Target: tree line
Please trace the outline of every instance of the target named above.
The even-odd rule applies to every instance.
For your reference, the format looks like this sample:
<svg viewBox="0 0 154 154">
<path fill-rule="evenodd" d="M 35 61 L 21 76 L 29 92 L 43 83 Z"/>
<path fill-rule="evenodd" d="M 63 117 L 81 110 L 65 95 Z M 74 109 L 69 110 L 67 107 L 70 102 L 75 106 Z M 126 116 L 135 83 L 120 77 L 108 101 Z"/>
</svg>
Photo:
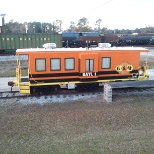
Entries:
<svg viewBox="0 0 154 154">
<path fill-rule="evenodd" d="M 88 19 L 85 17 L 79 19 L 77 24 L 73 21 L 71 21 L 68 29 L 63 30 L 63 21 L 58 19 L 55 21 L 51 23 L 43 22 L 35 22 L 37 21 L 32 22 L 28 22 L 20 23 L 11 19 L 10 21 L 3 26 L 2 31 L 4 33 L 50 33 L 63 32 L 61 31 L 68 32 L 99 32 L 103 34 L 123 34 L 142 33 L 154 33 L 154 27 L 152 26 L 147 26 L 143 28 L 137 28 L 133 30 L 127 29 L 116 29 L 112 30 L 102 26 L 102 19 L 98 19 L 95 24 L 97 26 L 94 28 L 91 27 L 90 28 Z"/>
</svg>

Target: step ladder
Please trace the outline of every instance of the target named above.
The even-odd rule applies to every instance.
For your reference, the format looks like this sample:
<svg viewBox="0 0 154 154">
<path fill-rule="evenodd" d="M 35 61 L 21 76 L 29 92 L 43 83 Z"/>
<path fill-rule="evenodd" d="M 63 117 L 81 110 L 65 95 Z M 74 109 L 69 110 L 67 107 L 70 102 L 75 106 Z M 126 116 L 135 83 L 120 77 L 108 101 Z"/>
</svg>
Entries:
<svg viewBox="0 0 154 154">
<path fill-rule="evenodd" d="M 20 94 L 30 94 L 30 89 L 29 82 L 21 82 L 19 86 L 20 88 Z"/>
</svg>

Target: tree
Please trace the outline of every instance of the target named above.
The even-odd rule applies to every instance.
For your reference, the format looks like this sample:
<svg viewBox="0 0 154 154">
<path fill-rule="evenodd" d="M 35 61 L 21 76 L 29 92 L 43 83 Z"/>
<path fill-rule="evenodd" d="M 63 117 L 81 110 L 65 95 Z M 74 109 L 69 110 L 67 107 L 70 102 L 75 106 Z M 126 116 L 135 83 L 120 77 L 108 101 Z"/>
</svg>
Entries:
<svg viewBox="0 0 154 154">
<path fill-rule="evenodd" d="M 84 18 L 81 18 L 78 22 L 77 26 L 83 27 L 88 25 L 89 23 L 87 18 L 86 17 L 82 17 Z"/>
<path fill-rule="evenodd" d="M 139 29 L 141 30 L 141 33 L 154 33 L 154 27 L 152 26 L 147 26 L 144 28 Z"/>
<path fill-rule="evenodd" d="M 29 27 L 27 22 L 22 23 L 24 24 L 20 24 L 20 33 L 26 33 L 26 30 L 28 32 L 29 31 Z M 26 26 L 27 24 L 27 28 Z"/>
<path fill-rule="evenodd" d="M 61 20 L 56 20 L 55 23 L 56 27 L 56 31 L 59 32 L 63 31 L 62 30 L 62 25 L 63 21 Z"/>
<path fill-rule="evenodd" d="M 94 30 L 92 28 L 88 26 L 89 23 L 87 18 L 84 17 L 82 18 L 78 21 L 77 27 L 78 26 L 76 30 L 78 32 L 91 32 Z"/>
<path fill-rule="evenodd" d="M 40 22 L 35 22 L 37 21 L 30 23 L 31 31 L 33 33 L 42 33 L 42 23 Z"/>
<path fill-rule="evenodd" d="M 97 25 L 97 29 L 100 33 L 100 27 L 102 20 L 103 19 L 99 19 L 97 20 L 95 25 Z"/>
<path fill-rule="evenodd" d="M 91 27 L 87 26 L 81 27 L 83 26 L 79 26 L 76 30 L 78 32 L 93 32 L 93 29 Z"/>
<path fill-rule="evenodd" d="M 68 30 L 70 32 L 75 32 L 76 30 L 75 22 L 71 21 L 70 24 L 70 26 Z"/>
<path fill-rule="evenodd" d="M 134 30 L 134 33 L 141 33 L 141 30 L 137 28 Z"/>
<path fill-rule="evenodd" d="M 2 27 L 2 33 L 40 33 L 51 33 L 60 32 L 62 31 L 62 27 L 63 21 L 58 19 L 55 21 L 51 23 L 41 22 L 35 22 L 37 21 L 32 22 L 28 22 L 20 23 L 11 19 L 10 21 L 3 26 Z M 154 27 L 149 25 L 144 27 L 145 28 L 137 28 L 133 30 L 127 29 L 117 29 L 111 30 L 113 29 L 108 29 L 105 27 L 101 28 L 102 19 L 98 19 L 96 22 L 97 27 L 93 28 L 88 25 L 89 23 L 87 18 L 86 17 L 82 17 L 84 18 L 79 19 L 77 25 L 72 21 L 71 20 L 69 29 L 63 31 L 74 32 L 89 32 L 98 31 L 103 34 L 123 34 L 142 33 L 154 33 Z M 28 29 L 28 30 L 26 29 L 27 27 Z"/>
<path fill-rule="evenodd" d="M 51 25 L 51 31 L 52 33 L 56 32 L 57 27 L 56 29 L 56 23 L 54 21 Z"/>
<path fill-rule="evenodd" d="M 102 35 L 103 34 L 107 34 L 108 33 L 108 29 L 105 27 L 104 26 L 101 30 Z"/>
<path fill-rule="evenodd" d="M 44 22 L 45 23 L 41 23 L 41 27 L 42 33 L 51 33 L 51 27 L 52 29 L 51 24 L 52 23 L 48 23 Z"/>
<path fill-rule="evenodd" d="M 14 22 L 14 20 L 12 19 L 9 21 L 10 22 L 5 24 L 5 28 L 4 32 L 5 32 L 8 33 L 6 32 L 13 33 L 20 33 L 20 24 L 18 22 Z"/>
</svg>

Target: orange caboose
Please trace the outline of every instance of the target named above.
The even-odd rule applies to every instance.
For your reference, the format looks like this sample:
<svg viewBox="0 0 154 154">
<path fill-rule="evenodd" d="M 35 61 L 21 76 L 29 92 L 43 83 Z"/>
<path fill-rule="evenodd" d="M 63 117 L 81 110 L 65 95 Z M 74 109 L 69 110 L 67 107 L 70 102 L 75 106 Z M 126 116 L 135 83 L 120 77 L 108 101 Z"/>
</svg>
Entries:
<svg viewBox="0 0 154 154">
<path fill-rule="evenodd" d="M 140 52 L 149 52 L 149 50 L 144 48 L 136 48 L 130 47 L 118 48 L 115 47 L 111 48 L 92 48 L 88 49 L 82 48 L 68 48 L 46 49 L 19 49 L 16 51 L 18 66 L 16 73 L 17 79 L 18 80 L 9 85 L 16 85 L 20 87 L 20 93 L 28 94 L 36 92 L 44 93 L 48 93 L 54 90 L 58 90 L 62 85 L 66 85 L 67 89 L 94 89 L 98 88 L 99 84 L 105 82 L 119 81 L 132 80 L 141 80 L 139 79 L 145 80 L 147 79 L 146 70 L 140 75 L 139 71 L 140 65 Z M 27 55 L 28 67 L 28 76 L 24 77 L 21 75 L 22 69 L 21 64 L 20 55 Z"/>
</svg>

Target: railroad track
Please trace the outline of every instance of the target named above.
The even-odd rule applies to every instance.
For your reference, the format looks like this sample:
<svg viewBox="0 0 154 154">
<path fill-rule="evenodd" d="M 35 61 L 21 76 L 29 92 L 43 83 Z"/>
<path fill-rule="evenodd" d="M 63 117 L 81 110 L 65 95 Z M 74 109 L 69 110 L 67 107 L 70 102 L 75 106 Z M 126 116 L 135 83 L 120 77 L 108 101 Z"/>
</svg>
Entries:
<svg viewBox="0 0 154 154">
<path fill-rule="evenodd" d="M 0 56 L 5 56 L 16 55 L 15 51 L 14 53 L 0 53 Z"/>
<path fill-rule="evenodd" d="M 20 97 L 25 95 L 21 95 L 20 96 L 19 91 L 2 91 L 4 92 L 0 92 L 0 99 L 8 99 Z"/>
<path fill-rule="evenodd" d="M 78 92 L 74 90 L 69 91 L 67 90 L 61 90 L 57 93 L 48 94 L 44 94 L 40 95 L 41 94 L 27 95 L 21 95 L 20 96 L 19 91 L 8 91 L 0 92 L 0 99 L 11 99 L 15 98 L 20 99 L 24 98 L 23 99 L 27 98 L 32 99 L 38 99 L 42 98 L 47 99 L 53 99 L 53 97 L 56 101 L 56 99 L 60 99 L 62 100 L 66 98 L 71 99 L 81 98 L 85 97 L 97 97 L 99 95 L 103 96 L 103 89 L 102 87 L 98 89 L 100 90 L 94 91 L 90 91 L 84 92 L 86 91 L 80 92 Z M 125 96 L 130 95 L 128 96 L 135 95 L 148 95 L 153 96 L 154 92 L 154 88 L 125 88 L 123 89 L 114 89 L 113 91 L 113 95 L 118 96 Z"/>
<path fill-rule="evenodd" d="M 59 93 L 45 94 L 40 94 L 42 95 L 38 94 L 30 95 L 23 94 L 23 95 L 18 92 L 20 91 L 8 91 L 0 92 L 0 99 L 5 99 L 20 98 L 33 98 L 33 97 L 37 98 L 44 97 L 48 97 L 52 98 L 53 96 L 58 98 L 63 97 L 63 98 L 67 97 L 82 96 L 91 95 L 100 94 L 104 91 L 102 90 L 98 89 L 100 90 L 94 91 L 82 92 L 72 91 L 64 90 L 57 92 Z"/>
</svg>

